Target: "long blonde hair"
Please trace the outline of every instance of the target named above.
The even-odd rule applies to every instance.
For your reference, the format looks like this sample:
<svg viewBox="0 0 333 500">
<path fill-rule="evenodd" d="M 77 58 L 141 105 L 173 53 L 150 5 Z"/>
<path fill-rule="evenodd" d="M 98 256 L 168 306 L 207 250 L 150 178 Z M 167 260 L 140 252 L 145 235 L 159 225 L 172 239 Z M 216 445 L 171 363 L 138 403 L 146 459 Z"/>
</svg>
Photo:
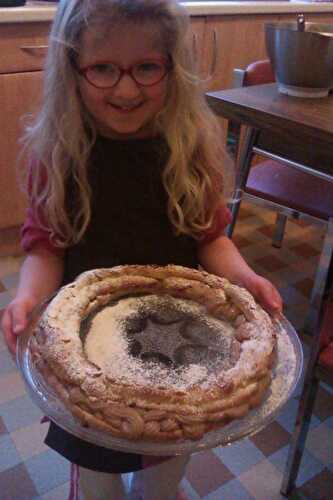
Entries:
<svg viewBox="0 0 333 500">
<path fill-rule="evenodd" d="M 77 77 L 73 62 L 80 50 L 80 39 L 84 30 L 93 23 L 102 23 L 105 27 L 122 22 L 147 22 L 155 24 L 173 64 L 165 107 L 155 119 L 156 132 L 164 136 L 170 150 L 169 158 L 163 174 L 163 182 L 168 195 L 168 214 L 176 232 L 191 235 L 196 238 L 211 225 L 216 207 L 222 199 L 224 158 L 220 137 L 221 133 L 217 120 L 208 107 L 198 79 L 194 74 L 191 53 L 185 41 L 188 19 L 182 7 L 175 0 L 63 0 L 60 4 L 51 30 L 46 64 L 43 106 L 33 124 L 27 128 L 25 139 L 32 156 L 38 159 L 33 168 L 30 195 L 36 206 L 40 222 L 48 228 L 55 244 L 65 247 L 76 243 L 81 239 L 89 223 L 91 215 L 90 201 L 91 195 L 87 174 L 90 155 L 97 133 L 94 122 L 83 106 L 78 90 Z M 66 186 L 68 179 L 73 179 L 78 198 L 76 212 L 70 216 L 66 208 Z"/>
</svg>

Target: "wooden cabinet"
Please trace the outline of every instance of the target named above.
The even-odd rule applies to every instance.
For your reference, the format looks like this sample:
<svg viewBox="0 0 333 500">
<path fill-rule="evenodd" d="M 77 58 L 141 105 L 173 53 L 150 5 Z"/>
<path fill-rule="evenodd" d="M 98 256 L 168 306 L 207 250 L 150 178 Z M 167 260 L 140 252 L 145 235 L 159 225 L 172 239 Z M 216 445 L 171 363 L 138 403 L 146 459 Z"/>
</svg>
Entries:
<svg viewBox="0 0 333 500">
<path fill-rule="evenodd" d="M 202 70 L 202 62 L 204 55 L 204 40 L 206 28 L 206 16 L 199 16 L 191 18 L 190 28 L 188 34 L 187 33 L 189 45 L 193 52 L 193 56 L 196 64 L 196 69 L 198 73 L 203 77 L 201 70 Z"/>
<path fill-rule="evenodd" d="M 197 38 L 198 43 L 203 45 L 196 48 L 200 56 L 200 76 L 205 75 L 207 79 L 204 86 L 206 90 L 218 90 L 232 87 L 234 68 L 245 69 L 248 64 L 256 60 L 267 58 L 265 43 L 264 23 L 269 22 L 290 22 L 296 20 L 296 14 L 274 14 L 254 15 L 219 15 L 196 18 L 192 17 L 193 30 L 200 33 Z M 333 23 L 333 12 L 325 14 L 306 14 L 306 20 L 312 22 Z"/>
<path fill-rule="evenodd" d="M 263 30 L 263 16 L 221 16 L 215 16 L 207 21 L 207 35 L 205 39 L 204 60 L 210 65 L 209 59 L 216 61 L 214 69 L 209 85 L 209 90 L 214 90 L 232 87 L 232 79 L 233 69 L 237 67 L 243 68 L 252 61 L 265 57 L 265 48 L 264 37 L 261 33 Z"/>
<path fill-rule="evenodd" d="M 25 121 L 31 113 L 35 110 L 41 94 L 42 86 L 42 71 L 30 72 L 7 74 L 0 75 L 0 129 L 2 133 L 0 137 L 0 173 L 1 185 L 0 208 L 0 230 L 6 228 L 20 225 L 24 219 L 26 200 L 20 185 L 20 179 L 22 176 L 22 169 L 26 164 L 19 139 L 22 135 Z"/>
<path fill-rule="evenodd" d="M 0 184 L 1 188 L 0 201 L 0 231 L 12 227 L 19 226 L 24 220 L 26 201 L 20 185 L 20 181 L 22 170 L 25 166 L 24 157 L 20 140 L 27 119 L 37 108 L 41 96 L 42 88 L 43 67 L 47 46 L 47 36 L 49 29 L 49 23 L 13 24 L 0 24 L 0 128 L 1 132 L 0 139 Z"/>
</svg>

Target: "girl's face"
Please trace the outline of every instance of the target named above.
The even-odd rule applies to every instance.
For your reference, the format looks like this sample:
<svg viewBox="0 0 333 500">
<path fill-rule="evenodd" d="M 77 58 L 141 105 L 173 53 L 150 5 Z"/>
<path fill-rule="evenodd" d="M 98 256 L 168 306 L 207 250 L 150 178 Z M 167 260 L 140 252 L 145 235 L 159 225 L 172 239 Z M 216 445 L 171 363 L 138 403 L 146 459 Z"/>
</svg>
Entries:
<svg viewBox="0 0 333 500">
<path fill-rule="evenodd" d="M 149 137 L 153 132 L 153 124 L 155 116 L 165 106 L 168 78 L 168 74 L 157 83 L 150 86 L 143 86 L 137 83 L 129 73 L 123 73 L 117 84 L 111 88 L 97 88 L 89 82 L 83 75 L 79 75 L 79 89 L 84 104 L 95 121 L 98 131 L 105 136 L 115 138 L 134 138 Z M 92 30 L 87 30 L 82 37 L 81 50 L 78 62 L 79 70 L 100 63 L 113 63 L 113 68 L 117 66 L 123 70 L 128 70 L 138 63 L 165 60 L 166 55 L 159 46 L 156 34 L 151 26 L 138 26 L 134 24 L 121 24 L 108 32 L 102 39 L 94 34 Z M 101 70 L 105 71 L 104 66 L 100 66 Z"/>
</svg>

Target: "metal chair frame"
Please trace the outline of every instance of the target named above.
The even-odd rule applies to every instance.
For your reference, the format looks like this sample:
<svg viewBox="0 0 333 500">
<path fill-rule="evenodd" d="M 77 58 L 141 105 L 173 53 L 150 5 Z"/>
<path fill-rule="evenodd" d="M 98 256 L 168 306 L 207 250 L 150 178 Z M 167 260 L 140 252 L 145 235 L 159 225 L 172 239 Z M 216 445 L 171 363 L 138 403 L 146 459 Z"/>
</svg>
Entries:
<svg viewBox="0 0 333 500">
<path fill-rule="evenodd" d="M 246 127 L 244 136 L 236 162 L 236 177 L 235 190 L 238 194 L 235 200 L 229 205 L 232 213 L 232 221 L 226 229 L 227 236 L 231 238 L 234 230 L 241 202 L 245 200 L 271 210 L 277 212 L 277 220 L 272 244 L 276 247 L 281 247 L 286 224 L 288 218 L 303 219 L 308 221 L 313 224 L 317 224 L 326 227 L 326 231 L 321 253 L 315 277 L 310 300 L 309 311 L 305 320 L 304 331 L 312 335 L 317 324 L 318 320 L 321 303 L 323 299 L 325 284 L 327 279 L 329 267 L 333 253 L 333 218 L 325 219 L 318 218 L 311 215 L 251 194 L 246 192 L 246 184 L 254 155 L 258 155 L 298 169 L 307 173 L 310 175 L 317 176 L 333 183 L 333 178 L 324 173 L 314 171 L 305 165 L 300 164 L 265 150 L 256 146 L 260 134 L 260 130 L 250 127 Z M 242 85 L 244 81 L 245 70 L 234 70 L 234 86 Z"/>
<path fill-rule="evenodd" d="M 301 461 L 310 424 L 311 418 L 320 381 L 333 385 L 333 375 L 318 364 L 318 358 L 320 350 L 320 339 L 321 325 L 322 321 L 318 320 L 315 336 L 312 338 L 312 342 L 309 359 L 305 373 L 304 383 L 301 395 L 294 427 L 290 442 L 289 450 L 281 487 L 281 493 L 288 497 L 295 492 L 295 485 Z M 323 301 L 320 308 L 318 319 L 323 317 Z"/>
</svg>

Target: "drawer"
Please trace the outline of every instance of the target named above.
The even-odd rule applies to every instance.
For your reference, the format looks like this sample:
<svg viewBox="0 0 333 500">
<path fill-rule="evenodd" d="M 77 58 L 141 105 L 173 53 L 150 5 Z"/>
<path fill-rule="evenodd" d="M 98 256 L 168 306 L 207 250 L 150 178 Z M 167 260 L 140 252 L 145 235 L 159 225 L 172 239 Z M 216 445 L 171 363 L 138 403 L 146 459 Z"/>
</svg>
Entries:
<svg viewBox="0 0 333 500">
<path fill-rule="evenodd" d="M 16 23 L 0 24 L 0 73 L 13 73 L 38 70 L 42 69 L 44 64 L 45 58 L 47 52 L 48 36 L 50 28 L 50 23 L 46 22 L 39 22 L 35 23 Z"/>
</svg>

